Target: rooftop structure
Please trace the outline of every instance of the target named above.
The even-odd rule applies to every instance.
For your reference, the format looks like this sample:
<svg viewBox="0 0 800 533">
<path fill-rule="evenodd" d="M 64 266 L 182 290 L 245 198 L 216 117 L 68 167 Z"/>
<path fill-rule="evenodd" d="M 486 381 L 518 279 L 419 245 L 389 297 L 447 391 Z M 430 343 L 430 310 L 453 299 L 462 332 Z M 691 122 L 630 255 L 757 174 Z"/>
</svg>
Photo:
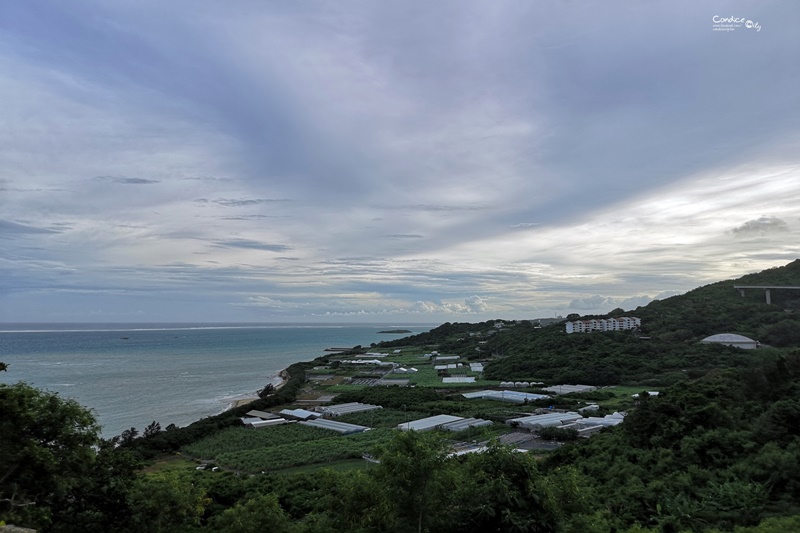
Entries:
<svg viewBox="0 0 800 533">
<path fill-rule="evenodd" d="M 328 419 L 316 419 L 300 422 L 299 424 L 317 428 L 330 430 L 345 434 L 349 434 L 358 433 L 369 430 L 369 427 L 345 423 Z"/>
<path fill-rule="evenodd" d="M 435 358 L 436 362 L 443 361 L 454 361 L 460 359 L 460 356 L 454 355 L 452 356 L 436 356 Z"/>
<path fill-rule="evenodd" d="M 482 363 L 469 363 L 470 369 L 473 372 L 483 372 L 484 368 Z"/>
</svg>

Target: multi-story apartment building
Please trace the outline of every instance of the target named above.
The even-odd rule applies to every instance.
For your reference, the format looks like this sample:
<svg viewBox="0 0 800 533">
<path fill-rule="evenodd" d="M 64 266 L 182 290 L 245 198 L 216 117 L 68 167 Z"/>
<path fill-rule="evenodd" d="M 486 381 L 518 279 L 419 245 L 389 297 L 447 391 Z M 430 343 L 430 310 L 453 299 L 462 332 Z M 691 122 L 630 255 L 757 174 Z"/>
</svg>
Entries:
<svg viewBox="0 0 800 533">
<path fill-rule="evenodd" d="M 618 317 L 616 318 L 580 320 L 576 321 L 570 321 L 566 322 L 566 331 L 568 334 L 575 333 L 586 333 L 594 331 L 617 331 L 634 329 L 641 326 L 641 319 L 634 317 Z"/>
</svg>

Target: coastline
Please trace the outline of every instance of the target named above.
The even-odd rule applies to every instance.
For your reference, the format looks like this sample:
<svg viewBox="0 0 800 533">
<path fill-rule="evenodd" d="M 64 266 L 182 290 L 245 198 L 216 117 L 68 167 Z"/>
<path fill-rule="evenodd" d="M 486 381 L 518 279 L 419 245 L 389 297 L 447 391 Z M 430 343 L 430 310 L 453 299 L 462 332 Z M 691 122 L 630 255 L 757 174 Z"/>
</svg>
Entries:
<svg viewBox="0 0 800 533">
<path fill-rule="evenodd" d="M 244 397 L 233 400 L 224 411 L 228 411 L 253 402 L 259 399 L 257 393 L 253 393 Z M 283 387 L 288 381 L 289 374 L 286 369 L 283 369 L 278 372 L 277 377 L 279 377 L 281 381 L 275 387 L 276 391 Z"/>
</svg>

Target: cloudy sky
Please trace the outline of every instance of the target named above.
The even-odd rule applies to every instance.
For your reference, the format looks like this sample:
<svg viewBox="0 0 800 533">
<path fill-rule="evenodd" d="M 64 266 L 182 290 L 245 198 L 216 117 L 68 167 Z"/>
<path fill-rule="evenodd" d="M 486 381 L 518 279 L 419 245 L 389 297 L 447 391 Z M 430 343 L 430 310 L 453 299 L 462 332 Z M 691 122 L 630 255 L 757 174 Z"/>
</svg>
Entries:
<svg viewBox="0 0 800 533">
<path fill-rule="evenodd" d="M 704 284 L 787 263 L 800 257 L 800 4 L 791 0 L 754 2 L 410 1 L 69 1 L 6 0 L 0 3 L 0 321 L 353 321 L 399 323 L 529 318 L 630 308 Z"/>
</svg>

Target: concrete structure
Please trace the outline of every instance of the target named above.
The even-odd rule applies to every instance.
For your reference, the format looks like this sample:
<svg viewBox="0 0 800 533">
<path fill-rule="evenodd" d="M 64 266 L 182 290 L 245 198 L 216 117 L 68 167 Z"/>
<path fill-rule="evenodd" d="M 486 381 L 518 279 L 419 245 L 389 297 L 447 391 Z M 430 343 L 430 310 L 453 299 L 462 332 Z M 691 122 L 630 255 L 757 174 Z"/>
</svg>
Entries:
<svg viewBox="0 0 800 533">
<path fill-rule="evenodd" d="M 363 432 L 369 430 L 369 427 L 352 424 L 349 424 L 328 419 L 316 419 L 300 422 L 299 424 L 338 432 L 344 434 L 350 434 Z"/>
<path fill-rule="evenodd" d="M 636 317 L 618 317 L 616 318 L 583 320 L 566 322 L 565 326 L 567 334 L 576 333 L 586 333 L 594 331 L 619 331 L 637 328 L 641 326 L 641 319 Z"/>
<path fill-rule="evenodd" d="M 418 431 L 430 431 L 435 429 L 439 429 L 443 425 L 461 420 L 463 420 L 463 417 L 442 414 L 400 424 L 398 424 L 397 428 L 403 431 L 415 430 Z"/>
<path fill-rule="evenodd" d="M 771 290 L 800 290 L 800 287 L 796 286 L 758 286 L 738 285 L 734 285 L 734 289 L 738 290 L 741 296 L 744 297 L 745 293 L 745 289 L 751 289 L 764 290 L 765 292 L 766 303 L 771 305 Z"/>
<path fill-rule="evenodd" d="M 469 363 L 470 369 L 473 372 L 479 372 L 477 373 L 483 372 L 484 368 L 482 363 Z"/>
<path fill-rule="evenodd" d="M 324 417 L 333 418 L 348 414 L 373 410 L 382 409 L 382 406 L 370 404 L 366 404 L 357 402 L 351 402 L 349 403 L 339 404 L 322 407 L 318 407 L 317 409 Z"/>
<path fill-rule="evenodd" d="M 728 333 L 723 333 L 710 336 L 705 338 L 700 342 L 707 343 L 715 343 L 745 349 L 756 349 L 760 344 L 754 340 L 741 335 Z"/>
</svg>

